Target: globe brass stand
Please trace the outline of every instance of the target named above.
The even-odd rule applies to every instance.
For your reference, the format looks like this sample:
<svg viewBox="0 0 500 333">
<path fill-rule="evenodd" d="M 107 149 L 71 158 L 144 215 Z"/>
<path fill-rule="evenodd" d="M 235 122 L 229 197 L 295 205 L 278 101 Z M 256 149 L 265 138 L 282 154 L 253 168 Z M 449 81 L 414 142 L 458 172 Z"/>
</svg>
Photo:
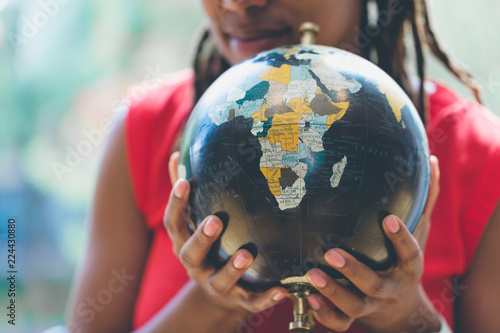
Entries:
<svg viewBox="0 0 500 333">
<path fill-rule="evenodd" d="M 287 295 L 293 300 L 293 309 L 294 321 L 289 324 L 290 331 L 298 333 L 313 333 L 314 322 L 312 314 L 308 307 L 307 301 L 307 297 L 311 294 L 309 290 L 304 290 L 300 291 L 293 291 Z M 316 35 L 319 31 L 319 26 L 311 22 L 303 22 L 299 28 L 299 30 L 302 34 L 301 39 L 301 45 L 310 45 L 315 44 Z"/>
<path fill-rule="evenodd" d="M 305 22 L 300 25 L 299 30 L 302 34 L 301 39 L 301 44 L 304 45 L 311 45 L 315 44 L 316 35 L 319 31 L 320 30 L 318 25 L 314 23 L 310 22 Z"/>
<path fill-rule="evenodd" d="M 307 291 L 299 291 L 293 292 L 288 295 L 293 301 L 293 307 L 294 321 L 289 323 L 289 328 L 292 332 L 301 333 L 313 333 L 313 329 L 314 325 L 313 316 L 311 312 L 308 308 L 307 300 L 306 299 L 311 293 Z"/>
</svg>

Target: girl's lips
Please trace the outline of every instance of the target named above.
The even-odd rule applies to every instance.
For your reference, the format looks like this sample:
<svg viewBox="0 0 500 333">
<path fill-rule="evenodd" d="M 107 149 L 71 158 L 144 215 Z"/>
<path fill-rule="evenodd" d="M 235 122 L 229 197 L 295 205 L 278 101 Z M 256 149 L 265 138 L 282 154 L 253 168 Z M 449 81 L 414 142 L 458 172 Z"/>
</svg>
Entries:
<svg viewBox="0 0 500 333">
<path fill-rule="evenodd" d="M 285 30 L 277 33 L 265 35 L 261 37 L 245 39 L 241 39 L 236 37 L 230 37 L 230 47 L 233 51 L 235 53 L 245 58 L 252 56 L 259 53 L 273 48 L 279 46 L 284 45 L 286 41 L 286 35 L 287 31 Z"/>
</svg>

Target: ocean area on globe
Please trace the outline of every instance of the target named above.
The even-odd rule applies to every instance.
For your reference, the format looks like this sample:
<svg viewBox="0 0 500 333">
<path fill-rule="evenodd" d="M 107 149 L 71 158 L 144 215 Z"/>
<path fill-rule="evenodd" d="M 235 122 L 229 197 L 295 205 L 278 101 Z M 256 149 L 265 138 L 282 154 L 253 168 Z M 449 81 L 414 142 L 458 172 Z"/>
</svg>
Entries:
<svg viewBox="0 0 500 333">
<path fill-rule="evenodd" d="M 382 228 L 382 219 L 390 213 L 399 216 L 411 231 L 415 229 L 426 202 L 430 179 L 428 146 L 424 127 L 410 99 L 393 79 L 371 62 L 345 51 L 325 46 L 303 45 L 282 47 L 261 53 L 230 68 L 211 85 L 196 105 L 186 127 L 179 162 L 179 176 L 188 180 L 192 186 L 188 215 L 194 229 L 208 216 L 215 213 L 224 223 L 222 235 L 209 253 L 209 260 L 216 267 L 221 267 L 234 252 L 241 248 L 249 250 L 256 258 L 240 282 L 250 290 L 262 290 L 281 284 L 294 288 L 308 288 L 304 275 L 310 268 L 320 268 L 336 279 L 343 277 L 323 259 L 325 251 L 334 247 L 341 247 L 375 270 L 387 269 L 395 262 L 395 253 Z"/>
</svg>

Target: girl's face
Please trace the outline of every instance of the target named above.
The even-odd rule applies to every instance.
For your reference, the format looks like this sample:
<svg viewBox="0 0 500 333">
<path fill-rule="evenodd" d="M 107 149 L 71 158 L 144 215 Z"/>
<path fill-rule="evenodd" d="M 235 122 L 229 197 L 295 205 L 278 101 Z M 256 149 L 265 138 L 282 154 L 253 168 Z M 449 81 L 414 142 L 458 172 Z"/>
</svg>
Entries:
<svg viewBox="0 0 500 333">
<path fill-rule="evenodd" d="M 211 35 L 218 49 L 230 64 L 234 64 L 265 50 L 284 45 L 297 44 L 300 40 L 299 26 L 304 22 L 308 21 L 318 24 L 320 28 L 316 43 L 323 45 L 341 47 L 343 42 L 353 46 L 356 33 L 355 27 L 359 25 L 361 9 L 361 0 L 202 0 L 203 8 L 209 19 Z"/>
</svg>

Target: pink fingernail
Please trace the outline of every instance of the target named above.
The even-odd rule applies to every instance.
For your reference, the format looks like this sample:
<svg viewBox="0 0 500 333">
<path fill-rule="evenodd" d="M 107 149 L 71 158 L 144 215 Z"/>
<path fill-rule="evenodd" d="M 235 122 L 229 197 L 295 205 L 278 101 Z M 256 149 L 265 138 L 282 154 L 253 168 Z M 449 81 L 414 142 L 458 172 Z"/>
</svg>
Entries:
<svg viewBox="0 0 500 333">
<path fill-rule="evenodd" d="M 334 250 L 331 250 L 326 253 L 326 260 L 335 267 L 337 268 L 341 268 L 345 266 L 346 262 L 343 256 L 338 252 Z"/>
<path fill-rule="evenodd" d="M 250 259 L 245 256 L 244 252 L 240 252 L 235 258 L 233 262 L 233 266 L 237 269 L 241 269 L 246 266 Z"/>
<path fill-rule="evenodd" d="M 208 221 L 206 222 L 204 228 L 203 226 L 203 231 L 206 235 L 210 237 L 214 236 L 217 232 L 219 228 L 219 224 L 215 221 L 213 217 L 210 217 Z"/>
<path fill-rule="evenodd" d="M 287 294 L 280 290 L 276 292 L 273 296 L 274 297 L 272 297 L 275 302 L 278 302 L 282 300 L 286 295 Z"/>
<path fill-rule="evenodd" d="M 315 287 L 322 288 L 326 286 L 327 282 L 327 281 L 319 272 L 313 271 L 312 273 L 307 276 L 307 278 Z"/>
<path fill-rule="evenodd" d="M 187 187 L 187 182 L 183 179 L 179 179 L 176 183 L 174 187 L 174 194 L 177 198 L 181 199 L 183 198 L 185 193 L 186 193 Z"/>
<path fill-rule="evenodd" d="M 399 231 L 400 227 L 400 226 L 397 220 L 393 215 L 389 216 L 385 219 L 385 223 L 387 228 L 391 233 L 395 233 Z"/>
<path fill-rule="evenodd" d="M 316 295 L 310 295 L 307 299 L 309 304 L 313 310 L 318 311 L 321 307 L 321 305 Z"/>
</svg>

